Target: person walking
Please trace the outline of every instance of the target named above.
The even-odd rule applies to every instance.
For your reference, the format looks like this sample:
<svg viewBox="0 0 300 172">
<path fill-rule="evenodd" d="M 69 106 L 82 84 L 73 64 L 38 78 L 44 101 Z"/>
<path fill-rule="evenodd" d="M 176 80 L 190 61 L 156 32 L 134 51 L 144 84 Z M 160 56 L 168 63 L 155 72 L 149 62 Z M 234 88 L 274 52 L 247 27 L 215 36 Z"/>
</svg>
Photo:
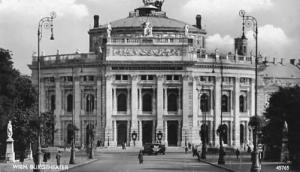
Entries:
<svg viewBox="0 0 300 172">
<path fill-rule="evenodd" d="M 57 165 L 59 166 L 60 164 L 61 155 L 61 151 L 57 151 L 59 152 L 56 154 Z"/>
<path fill-rule="evenodd" d="M 138 159 L 140 164 L 143 164 L 143 154 L 141 149 L 138 155 Z"/>
<path fill-rule="evenodd" d="M 237 148 L 235 152 L 236 154 L 236 158 L 239 159 L 240 152 L 238 148 Z"/>
</svg>

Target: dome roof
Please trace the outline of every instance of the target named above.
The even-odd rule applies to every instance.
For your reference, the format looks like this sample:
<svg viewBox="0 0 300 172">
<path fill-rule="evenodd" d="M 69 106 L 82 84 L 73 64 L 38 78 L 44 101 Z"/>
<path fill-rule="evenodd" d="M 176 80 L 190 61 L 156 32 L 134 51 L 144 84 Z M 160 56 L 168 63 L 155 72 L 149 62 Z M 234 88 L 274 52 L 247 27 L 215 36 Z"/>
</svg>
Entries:
<svg viewBox="0 0 300 172">
<path fill-rule="evenodd" d="M 276 78 L 300 78 L 300 70 L 296 65 L 290 64 L 282 64 L 278 63 L 276 64 L 268 63 L 262 67 L 262 69 L 259 74 L 265 77 Z"/>
</svg>

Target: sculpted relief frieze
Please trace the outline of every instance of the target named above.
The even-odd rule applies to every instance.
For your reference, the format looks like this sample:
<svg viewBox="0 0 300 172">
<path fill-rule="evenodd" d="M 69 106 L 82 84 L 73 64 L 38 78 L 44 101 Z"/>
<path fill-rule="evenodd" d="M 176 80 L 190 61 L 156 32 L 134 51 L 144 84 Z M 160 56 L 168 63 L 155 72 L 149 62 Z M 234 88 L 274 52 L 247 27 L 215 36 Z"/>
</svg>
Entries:
<svg viewBox="0 0 300 172">
<path fill-rule="evenodd" d="M 113 56 L 182 56 L 182 51 L 178 49 L 170 48 L 151 49 L 149 48 L 138 48 L 140 49 L 134 48 L 120 48 L 116 49 L 113 49 Z"/>
</svg>

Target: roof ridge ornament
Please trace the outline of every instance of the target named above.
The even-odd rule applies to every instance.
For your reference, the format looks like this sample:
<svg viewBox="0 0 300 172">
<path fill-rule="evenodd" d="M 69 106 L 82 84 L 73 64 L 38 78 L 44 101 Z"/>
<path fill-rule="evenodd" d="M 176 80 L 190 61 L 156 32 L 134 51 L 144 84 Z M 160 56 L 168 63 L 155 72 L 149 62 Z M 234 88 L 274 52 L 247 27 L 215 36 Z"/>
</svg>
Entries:
<svg viewBox="0 0 300 172">
<path fill-rule="evenodd" d="M 152 5 L 156 7 L 160 10 L 161 10 L 162 5 L 164 2 L 164 0 L 143 0 L 143 2 L 145 6 Z"/>
</svg>

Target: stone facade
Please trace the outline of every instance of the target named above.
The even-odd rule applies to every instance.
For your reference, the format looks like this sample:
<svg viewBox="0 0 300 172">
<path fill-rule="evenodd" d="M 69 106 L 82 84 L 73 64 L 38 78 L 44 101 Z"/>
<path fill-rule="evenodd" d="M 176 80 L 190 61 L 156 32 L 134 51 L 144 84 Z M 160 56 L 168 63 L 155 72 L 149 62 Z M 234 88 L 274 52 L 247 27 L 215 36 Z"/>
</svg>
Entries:
<svg viewBox="0 0 300 172">
<path fill-rule="evenodd" d="M 133 146 L 132 133 L 137 133 L 136 145 L 141 147 L 144 143 L 153 142 L 158 142 L 157 133 L 161 132 L 163 136 L 161 142 L 169 146 L 183 146 L 188 143 L 201 144 L 199 133 L 202 124 L 208 126 L 209 146 L 219 146 L 219 141 L 216 130 L 221 123 L 227 126 L 226 137 L 223 142 L 225 146 L 243 147 L 252 141 L 251 132 L 248 126 L 249 117 L 254 115 L 255 91 L 255 62 L 254 57 L 239 53 L 223 55 L 217 53 L 209 54 L 205 52 L 205 43 L 206 31 L 201 28 L 201 16 L 197 14 L 195 27 L 167 17 L 160 7 L 150 9 L 149 4 L 130 12 L 129 18 L 114 21 L 106 25 L 99 25 L 99 16 L 94 17 L 95 21 L 94 28 L 89 30 L 90 42 L 90 53 L 60 54 L 40 57 L 41 107 L 42 111 L 53 111 L 55 116 L 55 137 L 54 142 L 56 146 L 65 146 L 70 144 L 70 132 L 68 128 L 72 122 L 80 129 L 76 131 L 75 142 L 77 146 L 87 145 L 89 141 L 87 133 L 88 126 L 93 126 L 96 133 L 95 142 L 99 141 L 109 147 L 120 146 L 124 141 L 128 145 Z M 37 85 L 37 57 L 33 57 L 31 66 L 33 83 Z M 145 34 L 145 29 L 151 28 L 151 34 Z M 147 28 L 145 28 L 145 21 L 147 21 Z M 245 41 L 239 41 L 246 45 Z"/>
</svg>

